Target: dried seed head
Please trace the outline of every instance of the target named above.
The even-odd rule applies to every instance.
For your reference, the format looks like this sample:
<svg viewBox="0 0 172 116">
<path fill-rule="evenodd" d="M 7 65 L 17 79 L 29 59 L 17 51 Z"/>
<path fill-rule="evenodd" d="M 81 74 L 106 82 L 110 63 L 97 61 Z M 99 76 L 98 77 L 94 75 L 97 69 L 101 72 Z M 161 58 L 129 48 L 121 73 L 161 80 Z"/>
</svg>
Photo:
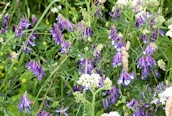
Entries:
<svg viewBox="0 0 172 116">
<path fill-rule="evenodd" d="M 126 46 L 125 50 L 126 49 L 127 52 L 129 50 L 130 46 L 130 41 L 127 41 Z"/>
<path fill-rule="evenodd" d="M 99 3 L 103 3 L 102 4 L 106 2 L 106 0 L 99 0 Z"/>
<path fill-rule="evenodd" d="M 170 96 L 167 101 L 166 103 L 165 110 L 166 116 L 172 116 L 172 96 Z"/>
</svg>

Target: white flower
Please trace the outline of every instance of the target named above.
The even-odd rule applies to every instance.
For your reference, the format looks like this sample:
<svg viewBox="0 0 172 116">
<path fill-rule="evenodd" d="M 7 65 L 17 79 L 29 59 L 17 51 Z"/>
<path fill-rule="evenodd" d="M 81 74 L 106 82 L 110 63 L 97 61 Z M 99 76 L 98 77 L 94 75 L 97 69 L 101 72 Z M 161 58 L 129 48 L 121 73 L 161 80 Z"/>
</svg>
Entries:
<svg viewBox="0 0 172 116">
<path fill-rule="evenodd" d="M 78 91 L 74 92 L 73 94 L 75 98 L 77 103 L 81 102 L 84 103 L 85 102 L 85 98 L 84 98 L 83 94 Z"/>
<path fill-rule="evenodd" d="M 172 37 L 172 24 L 167 27 L 170 29 L 166 34 L 166 36 L 168 36 Z"/>
<path fill-rule="evenodd" d="M 120 114 L 118 112 L 114 111 L 112 112 L 108 113 L 110 114 L 105 113 L 100 116 L 120 116 Z"/>
<path fill-rule="evenodd" d="M 164 61 L 162 60 L 164 59 L 161 59 L 157 61 L 158 65 L 160 68 L 161 69 L 164 71 L 165 71 L 165 65 L 166 65 Z"/>
<path fill-rule="evenodd" d="M 129 1 L 127 0 L 118 0 L 116 3 L 118 4 L 127 5 Z"/>
<path fill-rule="evenodd" d="M 172 86 L 167 88 L 166 89 L 164 92 L 158 94 L 158 95 L 160 99 L 161 104 L 163 104 L 163 106 L 166 102 L 168 98 L 168 97 L 172 96 Z"/>
<path fill-rule="evenodd" d="M 104 81 L 104 89 L 106 90 L 110 90 L 112 87 L 112 81 L 107 77 Z"/>
<path fill-rule="evenodd" d="M 99 82 L 101 78 L 99 74 L 90 74 L 92 75 L 86 74 L 82 74 L 78 81 L 77 82 L 78 84 L 83 86 L 87 89 L 94 89 L 99 87 Z"/>
<path fill-rule="evenodd" d="M 52 13 L 58 13 L 58 9 L 55 7 L 54 6 L 51 10 Z"/>
</svg>

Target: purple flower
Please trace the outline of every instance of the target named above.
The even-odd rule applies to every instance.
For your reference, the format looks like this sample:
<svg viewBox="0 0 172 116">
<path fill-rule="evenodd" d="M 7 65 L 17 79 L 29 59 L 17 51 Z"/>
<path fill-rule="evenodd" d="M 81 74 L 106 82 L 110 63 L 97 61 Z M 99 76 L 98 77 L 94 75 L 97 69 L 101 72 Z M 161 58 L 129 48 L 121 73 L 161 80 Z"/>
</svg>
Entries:
<svg viewBox="0 0 172 116">
<path fill-rule="evenodd" d="M 101 19 L 103 19 L 102 7 L 101 9 L 101 7 L 99 8 L 98 9 L 94 14 L 94 16 L 98 18 L 100 16 Z"/>
<path fill-rule="evenodd" d="M 155 30 L 152 35 L 153 40 L 156 41 L 156 40 L 158 36 L 158 30 Z"/>
<path fill-rule="evenodd" d="M 138 63 L 137 67 L 142 69 L 143 68 L 148 66 L 152 68 L 153 68 L 154 65 L 156 65 L 156 61 L 149 55 L 145 55 L 147 56 L 141 56 L 138 60 L 138 61 L 137 65 Z"/>
<path fill-rule="evenodd" d="M 134 111 L 134 116 L 148 116 L 146 115 L 145 114 L 141 106 L 135 113 Z"/>
<path fill-rule="evenodd" d="M 157 69 L 153 72 L 155 76 L 156 77 L 161 77 L 161 76 Z"/>
<path fill-rule="evenodd" d="M 120 14 L 121 8 L 117 8 L 116 11 L 113 11 L 109 13 L 113 20 L 114 19 L 120 18 Z"/>
<path fill-rule="evenodd" d="M 69 115 L 65 112 L 70 108 L 68 107 L 64 108 L 66 109 L 55 110 L 56 113 L 60 116 L 62 115 L 60 114 L 65 114 L 63 115 L 67 116 Z"/>
<path fill-rule="evenodd" d="M 7 13 L 4 17 L 2 24 L 2 28 L 3 28 L 7 29 L 9 20 L 10 20 L 9 14 Z"/>
<path fill-rule="evenodd" d="M 103 104 L 105 111 L 107 109 L 109 105 L 108 104 L 108 100 L 107 99 L 103 99 Z"/>
<path fill-rule="evenodd" d="M 45 111 L 41 111 L 37 116 L 52 116 L 52 114 L 50 114 L 50 113 Z"/>
<path fill-rule="evenodd" d="M 63 36 L 61 30 L 60 30 L 58 25 L 55 23 L 54 23 L 52 28 L 50 30 L 51 34 L 55 41 L 58 45 L 60 44 L 61 45 L 64 41 Z"/>
<path fill-rule="evenodd" d="M 157 45 L 153 42 L 151 42 L 145 49 L 143 52 L 143 54 L 151 55 L 155 53 L 154 52 L 158 49 Z"/>
<path fill-rule="evenodd" d="M 138 103 L 139 103 L 137 100 L 133 99 L 131 101 L 127 103 L 128 108 L 133 109 L 138 109 L 139 105 Z"/>
<path fill-rule="evenodd" d="M 85 31 L 85 33 L 86 37 L 90 37 L 93 33 L 93 31 L 89 28 L 91 27 L 87 27 Z"/>
<path fill-rule="evenodd" d="M 117 33 L 116 27 L 114 25 L 110 27 L 110 31 L 109 38 L 111 39 L 115 37 L 116 37 Z"/>
<path fill-rule="evenodd" d="M 120 66 L 122 63 L 122 56 L 121 52 L 117 52 L 115 56 L 113 58 L 112 62 L 112 66 L 115 67 Z"/>
<path fill-rule="evenodd" d="M 20 24 L 19 25 L 23 28 L 27 29 L 30 25 L 29 21 L 25 19 L 27 18 L 23 17 L 21 20 Z"/>
<path fill-rule="evenodd" d="M 126 71 L 123 69 L 120 75 L 120 78 L 118 80 L 118 84 L 128 85 L 130 83 L 131 79 L 134 79 L 134 74 L 132 72 L 131 74 Z"/>
<path fill-rule="evenodd" d="M 19 26 L 15 26 L 15 34 L 17 38 L 20 36 L 22 36 L 22 30 L 23 30 L 21 25 L 17 25 Z"/>
<path fill-rule="evenodd" d="M 39 79 L 41 81 L 42 81 L 42 77 L 46 75 L 45 74 L 41 66 L 42 65 L 40 65 L 36 62 L 32 60 L 27 64 L 26 63 L 26 67 L 31 70 L 34 74 L 34 76 L 39 76 L 38 80 Z"/>
<path fill-rule="evenodd" d="M 63 32 L 64 29 L 67 29 L 72 32 L 74 32 L 74 26 L 71 22 L 66 19 L 65 19 L 60 13 L 56 19 L 58 22 L 58 26 L 59 24 L 60 30 L 61 28 Z"/>
<path fill-rule="evenodd" d="M 105 78 L 103 76 L 99 81 L 99 88 L 102 88 L 104 86 L 104 82 Z"/>
<path fill-rule="evenodd" d="M 60 46 L 62 46 L 61 51 L 62 53 L 67 54 L 70 47 L 70 43 L 69 42 L 65 42 Z"/>
<path fill-rule="evenodd" d="M 29 46 L 33 46 L 31 47 L 36 46 L 34 41 L 33 40 L 37 38 L 33 35 L 31 35 L 27 40 L 25 45 L 24 46 L 23 51 L 26 52 L 31 52 L 32 51 L 30 47 L 29 49 Z"/>
<path fill-rule="evenodd" d="M 119 96 L 119 92 L 118 87 L 117 89 L 114 85 L 111 89 L 111 90 L 108 91 L 109 97 L 108 95 L 108 99 L 113 106 Z"/>
<path fill-rule="evenodd" d="M 142 70 L 141 76 L 142 80 L 146 80 L 148 75 L 149 77 L 150 75 L 150 68 L 148 67 L 144 67 Z"/>
<path fill-rule="evenodd" d="M 36 24 L 38 20 L 36 16 L 34 15 L 32 15 L 31 20 L 32 18 L 32 23 L 35 24 Z"/>
<path fill-rule="evenodd" d="M 26 94 L 26 91 L 21 98 L 20 101 L 19 105 L 18 103 L 18 108 L 19 108 L 21 112 L 27 108 L 29 111 L 30 109 L 30 104 L 31 104 Z"/>
<path fill-rule="evenodd" d="M 139 28 L 143 25 L 144 21 L 142 17 L 143 16 L 139 16 L 136 22 L 136 27 Z"/>
<path fill-rule="evenodd" d="M 163 30 L 159 30 L 159 34 L 162 36 L 164 36 L 164 31 Z"/>
<path fill-rule="evenodd" d="M 141 37 L 142 41 L 145 43 L 149 42 L 148 41 L 147 35 L 146 34 L 142 34 Z"/>
<path fill-rule="evenodd" d="M 85 58 L 85 60 L 83 57 L 81 60 L 80 58 L 79 72 L 79 74 L 92 74 L 92 70 L 93 68 L 91 60 L 89 58 Z"/>
</svg>

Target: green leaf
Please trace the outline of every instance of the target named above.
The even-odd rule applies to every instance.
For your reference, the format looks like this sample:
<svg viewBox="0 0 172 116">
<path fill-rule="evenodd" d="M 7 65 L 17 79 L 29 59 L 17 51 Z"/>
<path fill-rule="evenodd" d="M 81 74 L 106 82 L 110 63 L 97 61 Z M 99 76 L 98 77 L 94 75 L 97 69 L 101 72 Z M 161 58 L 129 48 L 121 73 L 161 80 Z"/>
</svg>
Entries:
<svg viewBox="0 0 172 116">
<path fill-rule="evenodd" d="M 54 101 L 51 105 L 52 108 L 56 108 L 59 104 L 59 101 Z"/>
</svg>

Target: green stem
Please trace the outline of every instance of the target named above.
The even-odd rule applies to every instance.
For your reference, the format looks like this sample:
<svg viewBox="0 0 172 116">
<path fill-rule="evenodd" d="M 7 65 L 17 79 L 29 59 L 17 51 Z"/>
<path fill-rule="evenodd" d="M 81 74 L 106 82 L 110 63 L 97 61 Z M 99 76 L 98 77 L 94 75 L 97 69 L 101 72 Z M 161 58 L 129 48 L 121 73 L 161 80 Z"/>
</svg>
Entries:
<svg viewBox="0 0 172 116">
<path fill-rule="evenodd" d="M 95 108 L 95 95 L 96 95 L 93 91 L 92 93 L 93 97 L 92 102 L 92 111 L 91 116 L 94 116 L 95 112 L 94 114 Z"/>
</svg>

